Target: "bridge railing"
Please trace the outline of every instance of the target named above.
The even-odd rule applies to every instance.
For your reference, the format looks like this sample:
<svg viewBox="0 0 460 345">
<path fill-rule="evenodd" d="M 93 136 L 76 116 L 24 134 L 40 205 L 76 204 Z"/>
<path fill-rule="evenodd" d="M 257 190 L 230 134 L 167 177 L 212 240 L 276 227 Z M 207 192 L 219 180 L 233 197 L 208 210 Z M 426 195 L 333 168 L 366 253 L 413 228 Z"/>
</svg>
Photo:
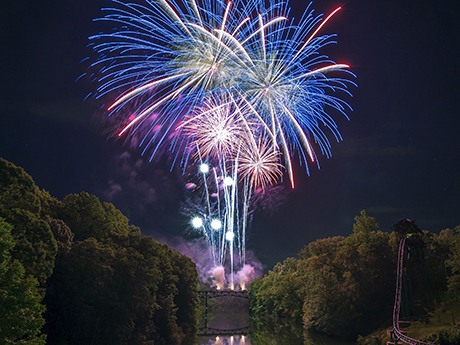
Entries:
<svg viewBox="0 0 460 345">
<path fill-rule="evenodd" d="M 230 297 L 236 297 L 249 299 L 250 297 L 247 291 L 224 290 L 223 290 L 201 290 L 197 292 L 200 297 L 209 298 Z"/>
<path fill-rule="evenodd" d="M 249 327 L 250 326 L 236 329 L 228 329 L 230 330 L 225 329 L 221 329 L 211 328 L 207 327 L 198 329 L 198 335 L 245 335 L 249 334 Z"/>
</svg>

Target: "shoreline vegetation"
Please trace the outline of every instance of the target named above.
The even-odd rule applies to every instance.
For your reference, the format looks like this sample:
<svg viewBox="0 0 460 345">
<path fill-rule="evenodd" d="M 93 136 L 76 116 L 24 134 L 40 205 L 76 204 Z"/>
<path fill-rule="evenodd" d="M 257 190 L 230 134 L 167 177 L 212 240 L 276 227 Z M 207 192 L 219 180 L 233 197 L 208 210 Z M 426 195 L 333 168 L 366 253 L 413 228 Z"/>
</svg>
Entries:
<svg viewBox="0 0 460 345">
<path fill-rule="evenodd" d="M 255 314 L 266 315 L 276 318 L 289 318 L 302 325 L 306 331 L 329 336 L 345 341 L 356 341 L 361 345 L 385 344 L 390 340 L 386 330 L 391 329 L 395 290 L 398 243 L 397 234 L 379 231 L 377 221 L 363 210 L 355 219 L 353 233 L 346 237 L 340 236 L 315 240 L 303 248 L 296 258 L 289 258 L 278 264 L 261 279 L 254 280 L 250 285 L 251 309 Z M 401 308 L 401 319 L 412 318 L 413 322 L 407 329 L 408 336 L 436 344 L 451 345 L 460 344 L 460 313 L 458 300 L 460 288 L 460 225 L 454 229 L 446 229 L 437 234 L 425 230 L 416 235 L 407 236 L 408 251 L 403 278 L 403 298 Z M 457 315 L 447 321 L 444 313 Z M 389 327 L 381 330 L 385 324 Z"/>
<path fill-rule="evenodd" d="M 139 228 L 133 225 L 113 204 L 99 201 L 97 197 L 84 192 L 66 196 L 61 202 L 36 186 L 32 178 L 20 168 L 0 157 L 0 342 L 8 344 L 43 345 L 48 344 L 138 344 L 191 345 L 197 342 L 196 333 L 201 310 L 197 291 L 198 277 L 195 264 L 187 257 L 150 237 L 142 236 Z M 385 344 L 389 339 L 387 330 L 392 328 L 388 320 L 393 311 L 398 243 L 397 234 L 379 231 L 377 220 L 363 211 L 355 219 L 351 235 L 319 239 L 305 246 L 295 258 L 289 258 L 278 264 L 261 279 L 255 279 L 249 287 L 252 321 L 251 344 L 271 344 L 290 337 L 303 337 L 305 345 L 335 345 L 339 343 L 367 345 Z M 411 324 L 406 329 L 408 336 L 436 344 L 460 344 L 460 226 L 435 233 L 425 231 L 408 239 L 410 249 L 404 276 L 402 318 L 412 317 Z"/>
<path fill-rule="evenodd" d="M 61 202 L 39 188 L 24 170 L 5 160 L 0 158 L 0 344 L 38 345 L 51 344 L 105 344 L 154 345 L 194 344 L 196 340 L 197 310 L 198 303 L 196 266 L 189 258 L 150 237 L 142 236 L 139 228 L 129 224 L 128 220 L 112 203 L 100 202 L 98 198 L 85 192 L 67 195 Z"/>
</svg>

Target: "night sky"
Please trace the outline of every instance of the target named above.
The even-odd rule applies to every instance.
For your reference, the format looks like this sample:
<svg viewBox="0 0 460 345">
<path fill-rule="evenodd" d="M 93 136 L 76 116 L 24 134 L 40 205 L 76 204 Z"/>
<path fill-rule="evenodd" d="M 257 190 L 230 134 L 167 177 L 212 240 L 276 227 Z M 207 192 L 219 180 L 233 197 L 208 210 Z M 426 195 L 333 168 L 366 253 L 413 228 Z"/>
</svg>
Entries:
<svg viewBox="0 0 460 345">
<path fill-rule="evenodd" d="M 344 7 L 325 27 L 321 33 L 338 33 L 337 43 L 325 51 L 336 62 L 349 64 L 356 75 L 357 88 L 352 87 L 353 98 L 342 96 L 353 108 L 349 120 L 333 112 L 344 140 L 332 145 L 332 158 L 319 157 L 322 170 L 310 166 L 310 177 L 300 165 L 295 171 L 296 189 L 290 190 L 286 180 L 270 198 L 271 210 L 254 214 L 248 245 L 267 268 L 297 253 L 304 245 L 319 238 L 351 234 L 355 216 L 363 209 L 379 221 L 381 230 L 387 231 L 402 217 L 413 218 L 420 228 L 435 232 L 460 225 L 460 113 L 458 106 L 460 93 L 460 0 L 351 0 L 346 2 L 320 0 L 313 3 L 316 13 L 328 13 L 338 6 Z M 0 14 L 1 64 L 0 121 L 0 156 L 24 168 L 34 179 L 37 185 L 61 200 L 68 193 L 88 192 L 113 203 L 127 215 L 132 223 L 141 227 L 143 234 L 166 239 L 183 234 L 188 220 L 180 215 L 180 206 L 184 196 L 183 179 L 179 171 L 170 172 L 164 161 L 149 163 L 128 143 L 112 138 L 99 110 L 101 104 L 92 99 L 82 100 L 96 87 L 86 77 L 74 82 L 87 68 L 80 61 L 91 54 L 87 37 L 98 32 L 92 19 L 102 16 L 100 10 L 107 2 L 92 0 L 60 0 L 34 1 L 16 0 L 4 5 Z M 291 2 L 294 16 L 299 17 L 308 2 Z"/>
</svg>

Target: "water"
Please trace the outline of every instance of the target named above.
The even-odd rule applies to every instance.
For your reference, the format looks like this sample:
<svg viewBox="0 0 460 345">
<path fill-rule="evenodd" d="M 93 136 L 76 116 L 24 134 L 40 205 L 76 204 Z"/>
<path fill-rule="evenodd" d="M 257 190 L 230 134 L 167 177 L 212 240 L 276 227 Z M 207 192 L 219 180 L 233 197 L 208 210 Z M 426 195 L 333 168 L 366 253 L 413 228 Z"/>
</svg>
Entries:
<svg viewBox="0 0 460 345">
<path fill-rule="evenodd" d="M 249 299 L 229 297 L 208 298 L 207 320 L 205 310 L 202 314 L 199 327 L 202 334 L 205 332 L 204 325 L 207 325 L 207 335 L 202 335 L 200 335 L 198 344 L 203 345 L 356 345 L 356 342 L 343 342 L 327 337 L 306 333 L 301 325 L 294 324 L 292 321 L 282 319 L 275 321 L 270 318 L 262 317 L 250 317 L 249 310 Z M 221 333 L 231 333 L 229 334 L 208 334 L 217 332 L 221 329 Z M 205 304 L 202 300 L 203 309 L 205 308 Z"/>
</svg>

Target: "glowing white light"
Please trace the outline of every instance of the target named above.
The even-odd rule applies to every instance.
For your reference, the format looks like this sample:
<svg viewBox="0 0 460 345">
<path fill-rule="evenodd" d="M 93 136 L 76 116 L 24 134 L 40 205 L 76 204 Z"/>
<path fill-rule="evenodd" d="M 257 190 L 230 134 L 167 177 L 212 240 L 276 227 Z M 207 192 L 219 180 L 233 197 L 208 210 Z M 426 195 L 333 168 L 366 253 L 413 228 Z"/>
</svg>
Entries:
<svg viewBox="0 0 460 345">
<path fill-rule="evenodd" d="M 234 233 L 232 231 L 228 231 L 226 234 L 226 238 L 228 241 L 232 241 L 234 237 Z"/>
<path fill-rule="evenodd" d="M 208 173 L 209 171 L 209 165 L 205 163 L 202 163 L 199 167 L 200 172 L 204 174 Z"/>
<path fill-rule="evenodd" d="M 233 179 L 230 177 L 228 176 L 224 178 L 223 182 L 225 186 L 229 186 L 233 185 Z"/>
<path fill-rule="evenodd" d="M 201 218 L 200 217 L 196 217 L 192 219 L 192 224 L 194 228 L 200 228 L 203 224 L 203 222 Z"/>
<path fill-rule="evenodd" d="M 211 227 L 216 230 L 220 229 L 222 225 L 221 221 L 217 219 L 215 219 L 211 221 Z"/>
</svg>

